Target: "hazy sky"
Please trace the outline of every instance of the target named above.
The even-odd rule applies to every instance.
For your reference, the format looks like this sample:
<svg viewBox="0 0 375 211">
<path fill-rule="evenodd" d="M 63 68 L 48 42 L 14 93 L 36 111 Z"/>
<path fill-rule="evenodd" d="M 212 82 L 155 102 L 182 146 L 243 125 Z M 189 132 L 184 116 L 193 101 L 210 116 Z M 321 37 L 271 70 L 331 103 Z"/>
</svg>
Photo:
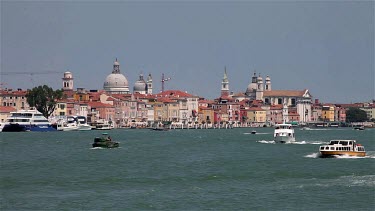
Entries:
<svg viewBox="0 0 375 211">
<path fill-rule="evenodd" d="M 375 98 L 374 53 L 374 1 L 307 1 L 303 2 L 285 1 L 203 1 L 167 1 L 147 2 L 115 1 L 111 2 L 97 1 L 59 1 L 5 1 L 1 0 L 1 72 L 34 72 L 55 71 L 61 74 L 20 74 L 0 75 L 3 87 L 24 89 L 46 84 L 56 89 L 62 87 L 63 71 L 70 70 L 73 74 L 75 88 L 102 89 L 106 76 L 111 73 L 114 60 L 118 57 L 121 71 L 128 80 L 131 91 L 141 72 L 145 75 L 152 74 L 154 82 L 154 93 L 161 91 L 161 73 L 173 79 L 165 83 L 166 89 L 177 89 L 211 99 L 219 96 L 225 65 L 227 70 L 231 91 L 236 93 L 245 91 L 255 70 L 263 76 L 270 75 L 273 90 L 296 90 L 309 89 L 313 97 L 325 102 L 347 103 L 371 100 Z"/>
</svg>

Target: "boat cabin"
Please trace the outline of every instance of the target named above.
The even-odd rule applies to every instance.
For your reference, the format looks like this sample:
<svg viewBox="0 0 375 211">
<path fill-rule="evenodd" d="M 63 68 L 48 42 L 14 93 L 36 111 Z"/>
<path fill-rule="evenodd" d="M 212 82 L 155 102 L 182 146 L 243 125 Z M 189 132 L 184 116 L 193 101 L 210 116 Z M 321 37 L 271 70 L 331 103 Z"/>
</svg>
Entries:
<svg viewBox="0 0 375 211">
<path fill-rule="evenodd" d="M 365 150 L 363 146 L 359 144 L 356 144 L 356 141 L 352 140 L 331 140 L 328 145 L 320 146 L 320 150 L 323 151 L 362 151 L 364 152 Z"/>
</svg>

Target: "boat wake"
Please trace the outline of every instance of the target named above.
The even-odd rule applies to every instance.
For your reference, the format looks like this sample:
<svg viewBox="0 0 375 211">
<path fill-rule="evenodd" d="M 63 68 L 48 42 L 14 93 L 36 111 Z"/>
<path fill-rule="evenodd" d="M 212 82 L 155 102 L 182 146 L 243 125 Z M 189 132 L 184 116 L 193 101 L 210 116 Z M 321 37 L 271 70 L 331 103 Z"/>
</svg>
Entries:
<svg viewBox="0 0 375 211">
<path fill-rule="evenodd" d="M 260 135 L 271 134 L 269 133 L 258 133 L 254 134 L 250 133 L 242 133 L 246 135 L 252 134 L 250 135 Z"/>
<path fill-rule="evenodd" d="M 276 142 L 272 140 L 272 141 L 261 140 L 256 142 L 259 142 L 257 143 L 270 144 L 275 144 Z"/>
<path fill-rule="evenodd" d="M 320 153 L 314 153 L 310 154 L 303 157 L 310 158 L 319 158 L 320 157 Z"/>
<path fill-rule="evenodd" d="M 312 142 L 304 141 L 297 141 L 295 142 L 290 143 L 293 144 L 308 144 L 317 145 L 326 144 L 329 142 L 322 142 L 316 141 Z"/>
<path fill-rule="evenodd" d="M 371 153 L 372 152 L 367 152 L 368 154 L 364 157 L 355 156 L 343 155 L 335 155 L 331 158 L 344 159 L 363 159 L 370 158 L 374 159 L 375 157 L 375 152 Z M 321 158 L 321 156 L 319 152 L 315 153 L 314 153 L 306 155 L 303 157 L 310 158 Z"/>
</svg>

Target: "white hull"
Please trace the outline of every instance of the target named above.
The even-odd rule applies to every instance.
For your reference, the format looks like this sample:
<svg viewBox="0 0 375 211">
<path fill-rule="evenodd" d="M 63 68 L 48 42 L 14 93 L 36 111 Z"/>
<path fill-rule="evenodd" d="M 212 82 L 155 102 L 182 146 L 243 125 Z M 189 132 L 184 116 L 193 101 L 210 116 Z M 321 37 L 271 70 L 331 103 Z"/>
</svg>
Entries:
<svg viewBox="0 0 375 211">
<path fill-rule="evenodd" d="M 277 143 L 290 143 L 295 142 L 295 138 L 294 137 L 284 136 L 277 136 L 274 141 Z"/>
<path fill-rule="evenodd" d="M 274 141 L 277 143 L 290 143 L 295 142 L 295 135 L 294 130 L 291 124 L 287 124 L 283 123 L 285 124 L 279 124 L 275 126 L 274 137 Z"/>
<path fill-rule="evenodd" d="M 71 125 L 59 127 L 58 126 L 57 130 L 62 131 L 85 131 L 90 130 L 93 128 L 89 125 L 83 124 L 85 125 Z"/>
</svg>

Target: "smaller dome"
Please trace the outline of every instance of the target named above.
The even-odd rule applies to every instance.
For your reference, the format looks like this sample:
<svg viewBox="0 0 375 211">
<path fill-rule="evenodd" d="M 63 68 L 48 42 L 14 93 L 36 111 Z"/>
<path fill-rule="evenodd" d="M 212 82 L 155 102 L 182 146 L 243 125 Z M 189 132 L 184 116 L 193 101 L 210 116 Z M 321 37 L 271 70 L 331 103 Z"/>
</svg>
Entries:
<svg viewBox="0 0 375 211">
<path fill-rule="evenodd" d="M 146 87 L 146 82 L 144 81 L 143 74 L 140 74 L 139 79 L 140 80 L 136 81 L 133 89 L 135 94 L 135 92 L 137 92 L 143 94 L 145 93 L 146 89 L 147 85 Z"/>
<path fill-rule="evenodd" d="M 266 81 L 270 81 L 271 80 L 269 76 L 267 74 Z"/>
<path fill-rule="evenodd" d="M 259 74 L 259 77 L 257 79 L 258 82 L 263 82 L 263 80 L 261 76 Z"/>
</svg>

